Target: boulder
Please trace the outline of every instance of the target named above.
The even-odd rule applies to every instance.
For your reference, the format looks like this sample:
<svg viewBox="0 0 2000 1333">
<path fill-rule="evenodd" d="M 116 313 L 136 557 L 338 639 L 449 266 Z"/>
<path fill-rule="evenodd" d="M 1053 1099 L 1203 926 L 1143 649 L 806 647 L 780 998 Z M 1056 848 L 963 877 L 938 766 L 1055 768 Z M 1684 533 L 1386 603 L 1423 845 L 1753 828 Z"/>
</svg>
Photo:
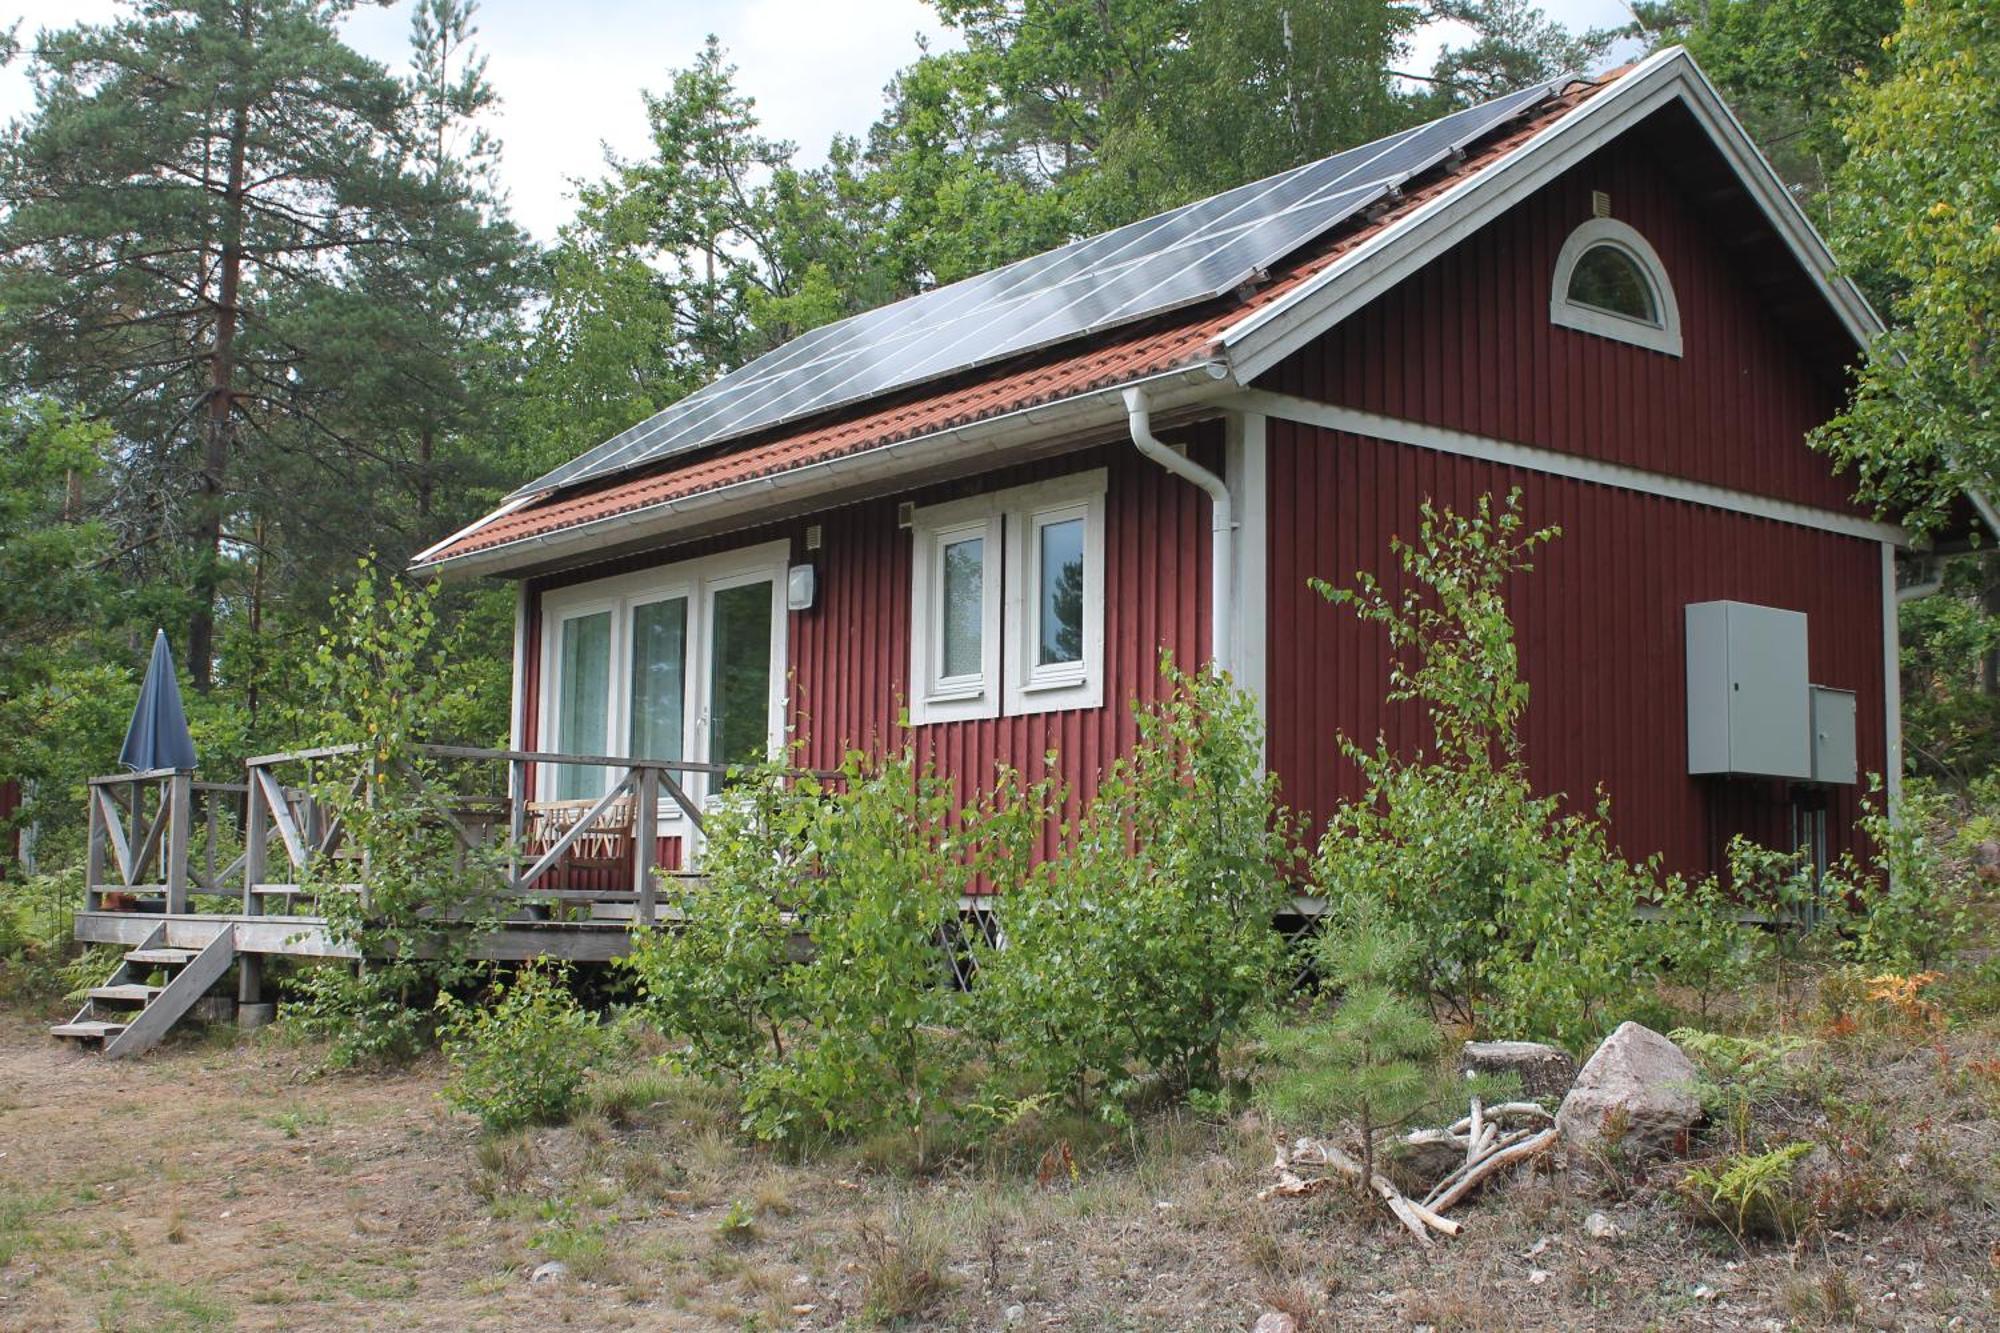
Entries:
<svg viewBox="0 0 2000 1333">
<path fill-rule="evenodd" d="M 1686 1056 L 1669 1038 L 1629 1020 L 1607 1038 L 1582 1068 L 1558 1112 L 1557 1127 L 1571 1152 L 1593 1150 L 1610 1137 L 1628 1154 L 1683 1154 L 1687 1148 L 1687 1135 L 1703 1114 L 1696 1092 L 1697 1072 Z"/>
<path fill-rule="evenodd" d="M 1569 1091 L 1577 1072 L 1576 1062 L 1568 1053 L 1547 1044 L 1523 1041 L 1466 1041 L 1458 1061 L 1458 1070 L 1468 1077 L 1476 1075 L 1498 1076 L 1511 1074 L 1518 1078 L 1523 1094 L 1530 1099 L 1552 1102 L 1559 1100 Z"/>
<path fill-rule="evenodd" d="M 1252 1333 L 1297 1333 L 1297 1321 L 1291 1314 L 1279 1311 L 1264 1311 L 1254 1324 Z"/>
</svg>

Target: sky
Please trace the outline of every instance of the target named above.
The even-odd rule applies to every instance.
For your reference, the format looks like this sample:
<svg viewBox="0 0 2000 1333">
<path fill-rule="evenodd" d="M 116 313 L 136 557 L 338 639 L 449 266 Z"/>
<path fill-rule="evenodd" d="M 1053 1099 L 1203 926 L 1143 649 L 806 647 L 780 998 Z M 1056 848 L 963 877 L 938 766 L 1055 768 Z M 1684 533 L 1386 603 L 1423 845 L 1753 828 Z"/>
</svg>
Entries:
<svg viewBox="0 0 2000 1333">
<path fill-rule="evenodd" d="M 798 143 L 803 164 L 818 163 L 835 133 L 863 134 L 882 107 L 882 91 L 894 72 L 918 56 L 920 34 L 943 48 L 952 37 L 921 0 L 487 0 L 477 12 L 478 45 L 488 57 L 488 76 L 502 100 L 490 127 L 504 142 L 501 174 L 515 219 L 540 241 L 552 241 L 573 210 L 573 180 L 602 175 L 604 145 L 625 156 L 638 156 L 647 145 L 640 89 L 662 89 L 671 70 L 689 63 L 710 31 L 719 36 L 739 70 L 739 87 L 754 98 L 766 133 Z M 405 65 L 411 0 L 382 4 L 364 0 L 346 22 L 347 41 L 396 70 Z M 110 19 L 123 7 L 115 0 L 0 0 L 0 30 L 19 20 L 24 41 L 41 28 Z M 1542 0 L 1549 14 L 1574 27 L 1618 25 L 1629 17 L 1621 0 Z M 0 122 L 12 121 L 32 109 L 32 92 L 19 62 L 0 71 Z M 1432 29 L 1420 34 L 1412 63 L 1426 68 L 1446 34 Z"/>
</svg>

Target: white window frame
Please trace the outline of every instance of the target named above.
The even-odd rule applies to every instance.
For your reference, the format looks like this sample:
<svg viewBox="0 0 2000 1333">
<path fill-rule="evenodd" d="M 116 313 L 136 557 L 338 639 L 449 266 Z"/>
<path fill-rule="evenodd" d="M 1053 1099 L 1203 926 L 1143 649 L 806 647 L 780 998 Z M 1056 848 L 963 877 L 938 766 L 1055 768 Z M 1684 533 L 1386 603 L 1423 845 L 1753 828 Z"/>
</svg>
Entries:
<svg viewBox="0 0 2000 1333">
<path fill-rule="evenodd" d="M 1104 574 L 1104 473 L 1084 474 L 1080 485 L 1039 487 L 1008 514 L 1008 603 L 1002 639 L 1014 649 L 1007 677 L 1006 709 L 1011 715 L 1099 707 L 1103 702 Z M 1043 666 L 1039 660 L 1042 603 L 1041 530 L 1047 524 L 1081 518 L 1084 524 L 1084 573 L 1081 660 Z"/>
<path fill-rule="evenodd" d="M 784 754 L 789 659 L 786 578 L 791 556 L 790 542 L 779 541 L 551 590 L 542 596 L 541 678 L 537 694 L 538 746 L 560 751 L 563 739 L 554 733 L 558 722 L 561 625 L 568 619 L 605 610 L 612 612 L 606 757 L 630 757 L 632 622 L 637 607 L 681 596 L 687 597 L 686 652 L 683 674 L 683 758 L 689 762 L 705 762 L 709 743 L 709 697 L 712 673 L 709 651 L 709 603 L 714 591 L 766 580 L 772 584 L 771 686 L 768 707 L 768 753 L 775 758 Z M 692 798 L 704 802 L 718 785 L 697 772 L 676 775 Z M 683 818 L 678 804 L 663 795 L 659 809 L 660 819 L 673 822 Z M 547 764 L 538 777 L 537 791 L 553 793 L 557 765 Z M 605 769 L 604 787 L 609 785 L 611 770 Z"/>
<path fill-rule="evenodd" d="M 912 725 L 1100 707 L 1104 696 L 1104 579 L 1106 470 L 1101 468 L 918 509 L 912 515 L 910 714 Z M 1085 520 L 1084 560 L 1083 661 L 1043 666 L 1038 663 L 1039 533 L 1044 524 L 1069 518 Z M 974 676 L 942 677 L 942 556 L 946 545 L 974 534 L 983 537 L 981 670 Z"/>
<path fill-rule="evenodd" d="M 914 725 L 954 720 L 994 718 L 999 714 L 1003 516 L 982 497 L 919 510 L 913 528 L 910 715 Z M 943 675 L 943 556 L 947 546 L 971 537 L 982 538 L 981 660 L 978 672 L 949 677 Z"/>
<path fill-rule="evenodd" d="M 1565 241 L 1556 261 L 1550 297 L 1550 318 L 1555 325 L 1647 348 L 1679 358 L 1684 352 L 1679 311 L 1671 282 L 1656 251 L 1636 229 L 1612 218 L 1593 218 L 1575 229 Z M 1588 252 L 1601 246 L 1613 246 L 1633 262 L 1650 287 L 1660 318 L 1655 324 L 1568 298 L 1573 270 Z"/>
</svg>

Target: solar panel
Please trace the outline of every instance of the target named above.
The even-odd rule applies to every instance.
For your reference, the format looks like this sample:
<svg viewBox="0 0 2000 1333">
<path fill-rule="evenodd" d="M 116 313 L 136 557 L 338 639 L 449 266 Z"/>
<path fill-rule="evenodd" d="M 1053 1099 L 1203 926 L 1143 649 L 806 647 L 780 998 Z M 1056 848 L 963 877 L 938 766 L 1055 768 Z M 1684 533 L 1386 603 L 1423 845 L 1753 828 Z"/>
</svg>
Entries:
<svg viewBox="0 0 2000 1333">
<path fill-rule="evenodd" d="M 700 389 L 514 493 L 519 496 L 592 480 L 920 383 L 1227 294 L 1332 227 L 1391 195 L 1400 185 L 1553 95 L 1565 80 L 1541 84 L 1150 218 L 808 332 Z"/>
</svg>

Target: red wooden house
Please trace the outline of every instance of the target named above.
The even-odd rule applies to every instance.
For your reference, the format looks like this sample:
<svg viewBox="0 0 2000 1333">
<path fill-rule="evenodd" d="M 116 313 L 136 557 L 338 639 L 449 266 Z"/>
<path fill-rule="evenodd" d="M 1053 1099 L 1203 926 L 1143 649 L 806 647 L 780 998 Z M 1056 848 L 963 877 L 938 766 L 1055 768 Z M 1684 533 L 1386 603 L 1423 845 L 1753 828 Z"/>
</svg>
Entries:
<svg viewBox="0 0 2000 1333">
<path fill-rule="evenodd" d="M 1839 408 L 1847 370 L 1879 325 L 1691 58 L 1673 49 L 1601 80 L 1554 83 L 801 337 L 606 443 L 419 556 L 420 570 L 517 580 L 515 749 L 735 762 L 799 741 L 811 765 L 896 743 L 905 710 L 919 746 L 963 782 L 1054 752 L 1080 789 L 1134 738 L 1128 702 L 1157 690 L 1157 655 L 1223 662 L 1261 701 L 1286 801 L 1321 814 L 1358 782 L 1334 735 L 1417 742 L 1414 714 L 1384 711 L 1384 642 L 1308 589 L 1308 578 L 1392 570 L 1391 535 L 1412 533 L 1424 498 L 1459 508 L 1519 486 L 1529 520 L 1565 529 L 1513 598 L 1531 699 L 1525 745 L 1537 784 L 1582 798 L 1603 787 L 1622 848 L 1688 872 L 1713 869 L 1731 832 L 1835 854 L 1847 845 L 1866 773 L 1898 773 L 1894 568 L 1902 533 L 1860 509 L 1805 435 Z M 548 766 L 537 795 L 586 802 L 605 788 L 600 769 Z"/>
</svg>

